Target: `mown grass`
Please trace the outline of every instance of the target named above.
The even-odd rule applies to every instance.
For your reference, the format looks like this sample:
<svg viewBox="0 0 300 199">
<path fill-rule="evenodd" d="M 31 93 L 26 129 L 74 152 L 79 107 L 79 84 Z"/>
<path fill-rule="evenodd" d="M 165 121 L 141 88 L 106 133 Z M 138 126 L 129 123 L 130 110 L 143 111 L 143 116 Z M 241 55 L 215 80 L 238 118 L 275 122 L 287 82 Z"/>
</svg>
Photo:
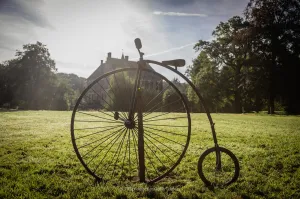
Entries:
<svg viewBox="0 0 300 199">
<path fill-rule="evenodd" d="M 93 178 L 86 172 L 78 160 L 73 150 L 70 137 L 70 124 L 71 112 L 39 111 L 21 111 L 17 112 L 0 112 L 0 198 L 142 198 L 276 198 L 300 198 L 300 116 L 275 116 L 248 114 L 239 115 L 229 114 L 213 114 L 220 145 L 232 151 L 240 161 L 241 173 L 237 182 L 225 188 L 211 190 L 204 186 L 197 173 L 197 162 L 200 155 L 208 148 L 212 147 L 213 143 L 208 122 L 204 114 L 192 114 L 192 133 L 191 142 L 185 157 L 171 176 L 150 187 L 144 184 L 137 183 L 112 185 L 95 183 Z"/>
</svg>

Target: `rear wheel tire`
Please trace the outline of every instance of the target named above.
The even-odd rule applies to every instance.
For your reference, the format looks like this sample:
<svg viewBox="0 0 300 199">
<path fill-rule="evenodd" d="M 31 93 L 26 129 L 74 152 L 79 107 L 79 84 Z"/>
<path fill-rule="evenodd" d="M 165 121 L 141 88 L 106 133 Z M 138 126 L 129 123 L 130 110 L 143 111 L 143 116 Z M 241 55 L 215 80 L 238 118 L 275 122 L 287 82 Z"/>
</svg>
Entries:
<svg viewBox="0 0 300 199">
<path fill-rule="evenodd" d="M 221 170 L 216 169 L 216 147 L 212 147 L 214 148 L 207 149 L 200 157 L 198 161 L 198 173 L 201 179 L 207 186 L 222 187 L 227 186 L 236 181 L 238 178 L 240 170 L 238 159 L 236 157 L 231 151 L 227 149 L 222 147 L 218 147 L 220 151 L 221 163 Z"/>
</svg>

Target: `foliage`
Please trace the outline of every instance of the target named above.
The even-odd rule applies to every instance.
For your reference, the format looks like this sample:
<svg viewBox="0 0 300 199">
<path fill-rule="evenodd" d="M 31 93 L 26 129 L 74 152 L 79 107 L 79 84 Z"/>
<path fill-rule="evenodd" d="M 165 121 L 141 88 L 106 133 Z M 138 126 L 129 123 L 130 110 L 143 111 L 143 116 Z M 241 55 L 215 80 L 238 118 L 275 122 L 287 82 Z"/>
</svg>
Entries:
<svg viewBox="0 0 300 199">
<path fill-rule="evenodd" d="M 201 50 L 205 51 L 205 55 L 200 53 L 199 57 L 194 61 L 194 67 L 196 68 L 190 71 L 195 74 L 199 75 L 194 78 L 194 82 L 201 81 L 206 85 L 203 89 L 211 93 L 210 96 L 203 94 L 209 99 L 206 101 L 210 101 L 212 105 L 217 108 L 216 105 L 217 102 L 211 102 L 213 100 L 217 100 L 217 91 L 210 91 L 211 88 L 216 87 L 213 85 L 219 77 L 215 74 L 218 74 L 218 69 L 223 71 L 219 74 L 224 74 L 223 70 L 224 71 L 228 72 L 224 75 L 230 75 L 226 82 L 231 85 L 231 90 L 234 100 L 234 111 L 239 114 L 242 110 L 241 101 L 241 91 L 240 87 L 241 81 L 241 71 L 242 67 L 246 64 L 247 58 L 248 53 L 247 48 L 248 47 L 247 42 L 241 42 L 245 40 L 244 39 L 243 35 L 247 26 L 247 22 L 246 22 L 240 17 L 236 16 L 229 19 L 227 23 L 222 22 L 217 26 L 215 30 L 212 34 L 215 38 L 214 40 L 210 42 L 201 40 L 193 47 L 197 51 Z M 199 71 L 199 62 L 207 68 L 205 74 L 205 70 Z M 210 75 L 209 79 L 205 80 L 203 77 L 203 74 Z M 196 76 L 193 73 L 191 76 Z M 211 71 L 208 73 L 206 72 Z"/>
<path fill-rule="evenodd" d="M 131 97 L 134 86 L 134 79 L 132 73 L 127 74 L 129 73 L 123 74 L 119 73 L 109 78 L 110 85 L 109 88 L 109 92 L 106 94 L 104 94 L 105 98 L 105 100 L 110 103 L 108 103 L 104 102 L 104 106 L 109 110 L 120 111 L 129 111 L 129 107 L 131 107 Z"/>
<path fill-rule="evenodd" d="M 85 78 L 79 77 L 77 75 L 73 74 L 57 73 L 56 75 L 58 84 L 56 89 L 55 96 L 61 99 L 57 99 L 61 101 L 65 104 L 65 108 L 59 110 L 67 110 L 74 107 L 75 103 L 79 96 L 86 86 L 86 82 Z M 59 102 L 57 101 L 56 103 L 58 107 Z M 56 106 L 53 106 L 54 110 Z"/>
<path fill-rule="evenodd" d="M 0 105 L 8 103 L 11 101 L 12 101 L 13 97 L 12 86 L 12 82 L 9 75 L 10 70 L 9 66 L 11 61 L 7 61 L 1 64 L 0 65 L 0 94 L 1 92 L 0 99 Z"/>
<path fill-rule="evenodd" d="M 88 107 L 98 108 L 113 111 L 123 111 L 128 112 L 131 106 L 131 101 L 134 88 L 135 80 L 135 75 L 136 71 L 128 71 L 126 72 L 122 72 L 111 75 L 106 77 L 107 81 L 104 78 L 94 85 L 89 92 L 98 95 L 102 98 L 97 103 L 93 102 Z M 144 111 L 148 111 L 163 100 L 161 100 L 162 96 L 161 95 L 157 96 L 160 92 L 159 88 L 155 84 L 158 82 L 153 81 L 148 85 L 142 75 L 140 86 L 137 91 L 137 99 L 138 97 L 137 105 L 142 107 Z M 99 103 L 101 104 L 99 108 Z M 154 108 L 152 111 L 156 109 Z"/>
<path fill-rule="evenodd" d="M 300 27 L 300 0 L 251 0 L 245 11 L 245 19 L 238 16 L 231 17 L 227 22 L 221 22 L 215 29 L 212 34 L 214 38 L 212 41 L 206 41 L 200 40 L 194 47 L 196 51 L 200 51 L 199 56 L 193 61 L 193 65 L 188 68 L 187 73 L 203 94 L 208 102 L 210 109 L 216 109 L 227 112 L 234 112 L 238 113 L 242 112 L 259 111 L 267 107 L 268 113 L 273 114 L 275 111 L 275 104 L 282 104 L 276 107 L 285 107 L 286 113 L 296 114 L 300 114 L 300 98 L 295 92 L 298 82 L 297 78 L 300 71 Z M 189 100 L 195 102 L 192 92 L 188 90 Z M 201 70 L 202 66 L 206 66 L 208 70 Z M 204 58 L 202 53 L 206 53 L 207 59 Z M 210 74 L 207 71 L 216 71 Z M 216 80 L 211 74 L 215 74 Z M 213 85 L 208 82 L 213 81 Z"/>
<path fill-rule="evenodd" d="M 226 102 L 223 98 L 224 92 L 226 88 L 224 85 L 225 81 L 221 82 L 222 73 L 221 73 L 216 63 L 210 60 L 207 53 L 204 49 L 199 55 L 193 62 L 193 67 L 190 67 L 190 74 L 191 78 L 197 89 L 200 93 L 204 99 L 204 101 L 209 110 L 214 112 L 220 110 L 225 106 Z M 188 91 L 188 96 L 189 100 L 195 104 L 199 103 L 199 99 L 190 87 Z"/>
<path fill-rule="evenodd" d="M 67 110 L 74 105 L 76 99 L 84 87 L 85 86 L 84 79 L 72 74 L 68 74 L 56 73 L 55 61 L 51 57 L 49 52 L 46 46 L 40 42 L 35 43 L 37 44 L 28 44 L 24 45 L 22 50 L 17 50 L 16 54 L 16 58 L 3 62 L 0 66 L 0 94 L 0 105 L 9 104 L 8 108 L 12 108 L 17 107 L 21 109 L 44 109 Z"/>
<path fill-rule="evenodd" d="M 300 47 L 299 43 L 300 39 L 300 24 L 299 20 L 300 16 L 300 0 L 251 0 L 247 7 L 246 6 L 245 14 L 250 25 L 249 32 L 252 43 L 252 47 L 254 50 L 255 57 L 259 57 L 259 61 L 260 67 L 263 67 L 265 72 L 265 77 L 268 82 L 266 85 L 268 92 L 268 113 L 274 113 L 274 110 L 276 97 L 281 99 L 286 106 L 289 113 L 300 113 L 300 104 L 296 105 L 300 100 L 294 93 L 297 88 L 297 77 L 300 71 L 299 67 L 300 59 Z"/>
<path fill-rule="evenodd" d="M 182 100 L 180 96 L 177 92 L 173 87 L 169 86 L 171 84 L 166 84 L 164 88 L 169 88 L 164 90 L 163 89 L 162 98 L 158 103 L 160 103 L 162 107 L 161 111 L 172 112 L 181 112 L 184 110 L 179 108 L 183 108 L 183 104 Z M 178 79 L 174 78 L 173 79 L 171 82 L 178 90 L 187 101 L 187 91 L 188 87 L 186 83 L 181 83 Z"/>
</svg>

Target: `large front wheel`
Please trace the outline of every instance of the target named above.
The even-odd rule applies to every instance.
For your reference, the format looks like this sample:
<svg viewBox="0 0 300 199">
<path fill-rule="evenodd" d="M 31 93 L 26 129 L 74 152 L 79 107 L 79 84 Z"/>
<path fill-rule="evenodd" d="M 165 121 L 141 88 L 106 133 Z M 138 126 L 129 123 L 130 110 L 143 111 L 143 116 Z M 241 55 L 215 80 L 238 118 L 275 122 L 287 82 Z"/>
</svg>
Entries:
<svg viewBox="0 0 300 199">
<path fill-rule="evenodd" d="M 131 105 L 137 71 L 137 68 L 124 68 L 107 73 L 98 78 L 94 81 L 83 91 L 76 104 L 73 111 L 71 123 L 71 134 L 73 146 L 78 158 L 87 171 L 98 180 L 103 181 L 141 181 L 150 183 L 155 182 L 167 176 L 179 163 L 183 157 L 186 151 L 190 140 L 191 128 L 191 124 L 190 113 L 188 109 L 187 102 L 184 96 L 171 81 L 153 70 L 145 69 L 141 69 L 140 83 L 136 91 L 136 110 L 134 110 L 134 116 L 129 117 L 129 113 Z"/>
</svg>

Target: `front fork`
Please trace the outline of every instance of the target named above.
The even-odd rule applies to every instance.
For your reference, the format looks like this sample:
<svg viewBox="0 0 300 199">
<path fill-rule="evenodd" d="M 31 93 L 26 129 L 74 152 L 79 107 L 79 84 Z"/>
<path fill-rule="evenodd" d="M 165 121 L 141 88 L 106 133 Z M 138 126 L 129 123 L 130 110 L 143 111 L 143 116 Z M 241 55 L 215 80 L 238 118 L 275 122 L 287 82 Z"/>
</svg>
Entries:
<svg viewBox="0 0 300 199">
<path fill-rule="evenodd" d="M 139 166 L 139 176 L 140 182 L 144 182 L 146 181 L 145 176 L 145 159 L 144 140 L 144 135 L 143 122 L 142 105 L 141 92 L 139 89 L 137 92 L 137 101 L 138 99 L 137 105 L 138 123 L 138 148 Z"/>
<path fill-rule="evenodd" d="M 134 119 L 135 110 L 137 110 L 138 122 L 138 155 L 139 169 L 138 173 L 140 182 L 146 182 L 145 175 L 145 160 L 144 139 L 143 118 L 142 110 L 143 106 L 142 97 L 142 91 L 140 87 L 141 67 L 143 67 L 143 61 L 139 61 L 138 64 L 138 69 L 136 73 L 136 77 L 134 85 L 134 89 L 132 94 L 132 98 L 131 107 L 129 111 L 129 119 L 130 121 L 134 121 L 135 117 Z"/>
</svg>

